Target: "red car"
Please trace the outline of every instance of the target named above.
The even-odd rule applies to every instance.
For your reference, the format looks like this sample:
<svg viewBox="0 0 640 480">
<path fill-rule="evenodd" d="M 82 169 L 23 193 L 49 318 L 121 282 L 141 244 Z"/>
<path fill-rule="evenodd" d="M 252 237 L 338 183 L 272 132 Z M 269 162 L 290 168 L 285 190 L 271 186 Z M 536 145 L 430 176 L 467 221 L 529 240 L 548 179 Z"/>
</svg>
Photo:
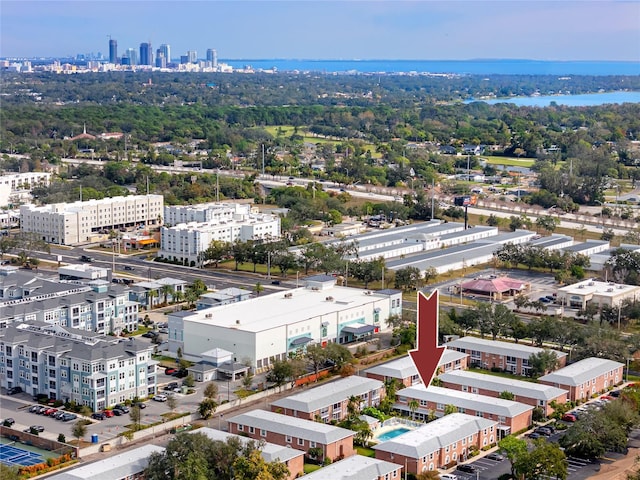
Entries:
<svg viewBox="0 0 640 480">
<path fill-rule="evenodd" d="M 105 416 L 105 417 L 109 418 L 114 417 L 114 414 L 112 410 L 104 410 L 103 413 Z"/>
<path fill-rule="evenodd" d="M 568 422 L 576 422 L 577 419 L 575 415 L 567 413 L 562 416 L 562 420 Z"/>
<path fill-rule="evenodd" d="M 614 400 L 614 397 L 613 397 L 609 395 L 604 395 L 600 397 L 601 400 L 605 400 L 609 401 Z"/>
<path fill-rule="evenodd" d="M 44 411 L 44 415 L 49 416 L 53 416 L 56 412 L 57 414 L 58 410 L 54 408 L 50 408 Z"/>
<path fill-rule="evenodd" d="M 165 374 L 168 375 L 172 375 L 177 372 L 177 369 L 175 368 L 166 368 L 165 370 Z"/>
</svg>

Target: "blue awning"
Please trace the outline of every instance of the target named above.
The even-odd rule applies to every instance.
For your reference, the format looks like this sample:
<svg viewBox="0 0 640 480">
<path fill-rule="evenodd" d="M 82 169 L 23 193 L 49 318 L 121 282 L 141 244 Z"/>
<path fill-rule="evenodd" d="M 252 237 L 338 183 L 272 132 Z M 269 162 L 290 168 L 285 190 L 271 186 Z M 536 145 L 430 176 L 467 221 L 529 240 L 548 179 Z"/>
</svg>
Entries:
<svg viewBox="0 0 640 480">
<path fill-rule="evenodd" d="M 354 326 L 348 326 L 343 328 L 342 331 L 344 333 L 351 333 L 355 335 L 361 335 L 369 333 L 372 333 L 375 329 L 376 328 L 372 325 L 361 325 L 357 326 L 353 325 Z"/>
<path fill-rule="evenodd" d="M 295 339 L 291 341 L 291 346 L 298 346 L 305 345 L 313 340 L 311 337 L 308 337 L 304 336 L 306 337 L 300 337 Z"/>
</svg>

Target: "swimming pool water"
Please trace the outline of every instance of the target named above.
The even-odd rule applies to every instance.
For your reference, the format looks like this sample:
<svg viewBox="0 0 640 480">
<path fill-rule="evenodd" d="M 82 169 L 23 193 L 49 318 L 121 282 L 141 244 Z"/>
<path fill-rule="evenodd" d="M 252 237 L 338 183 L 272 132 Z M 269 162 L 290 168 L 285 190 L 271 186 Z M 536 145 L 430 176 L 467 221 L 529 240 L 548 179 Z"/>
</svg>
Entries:
<svg viewBox="0 0 640 480">
<path fill-rule="evenodd" d="M 411 429 L 403 427 L 401 427 L 396 429 L 388 431 L 377 437 L 375 438 L 381 442 L 387 441 L 392 439 L 404 433 L 411 431 Z"/>
</svg>

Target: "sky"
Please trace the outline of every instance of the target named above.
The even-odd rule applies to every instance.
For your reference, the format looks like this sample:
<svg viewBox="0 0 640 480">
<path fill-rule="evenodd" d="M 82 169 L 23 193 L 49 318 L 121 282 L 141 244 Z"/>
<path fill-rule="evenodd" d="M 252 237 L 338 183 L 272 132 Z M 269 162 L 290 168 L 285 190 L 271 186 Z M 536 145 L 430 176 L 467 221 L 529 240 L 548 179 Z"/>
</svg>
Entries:
<svg viewBox="0 0 640 480">
<path fill-rule="evenodd" d="M 14 1 L 0 0 L 0 57 L 62 57 L 93 52 L 108 56 L 108 35 L 117 40 L 119 56 L 128 48 L 139 50 L 140 43 L 150 41 L 154 51 L 162 43 L 171 45 L 171 57 L 176 58 L 190 50 L 196 50 L 199 58 L 205 57 L 207 48 L 216 48 L 219 59 L 372 59 L 455 60 L 486 59 L 585 60 L 640 61 L 640 1 L 602 0 L 563 1 L 525 0 L 367 1 L 361 0 L 327 1 L 323 0 L 255 1 L 168 1 L 24 0 Z"/>
</svg>

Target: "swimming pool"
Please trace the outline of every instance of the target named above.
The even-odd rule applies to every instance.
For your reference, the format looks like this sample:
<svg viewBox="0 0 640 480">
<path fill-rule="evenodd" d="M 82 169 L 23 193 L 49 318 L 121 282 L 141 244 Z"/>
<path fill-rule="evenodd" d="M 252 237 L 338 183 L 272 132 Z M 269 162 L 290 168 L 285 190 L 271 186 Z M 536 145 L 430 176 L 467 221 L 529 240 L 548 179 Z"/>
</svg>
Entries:
<svg viewBox="0 0 640 480">
<path fill-rule="evenodd" d="M 378 436 L 375 437 L 375 440 L 382 442 L 390 440 L 398 436 L 408 432 L 412 430 L 412 429 L 405 427 L 400 427 L 395 429 L 387 431 Z"/>
</svg>

